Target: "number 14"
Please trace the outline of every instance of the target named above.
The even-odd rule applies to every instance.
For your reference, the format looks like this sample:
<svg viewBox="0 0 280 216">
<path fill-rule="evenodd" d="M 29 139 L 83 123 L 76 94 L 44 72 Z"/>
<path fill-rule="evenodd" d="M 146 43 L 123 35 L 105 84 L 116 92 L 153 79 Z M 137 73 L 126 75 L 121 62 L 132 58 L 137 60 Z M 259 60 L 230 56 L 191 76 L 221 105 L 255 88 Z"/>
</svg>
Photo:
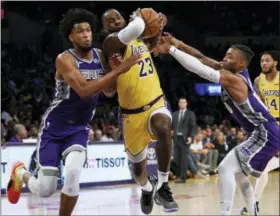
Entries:
<svg viewBox="0 0 280 216">
<path fill-rule="evenodd" d="M 270 105 L 268 100 L 266 97 L 265 102 L 266 100 L 266 104 L 268 108 L 273 107 L 274 107 L 275 110 L 278 110 L 277 104 L 275 99 L 273 99 L 270 103 Z"/>
</svg>

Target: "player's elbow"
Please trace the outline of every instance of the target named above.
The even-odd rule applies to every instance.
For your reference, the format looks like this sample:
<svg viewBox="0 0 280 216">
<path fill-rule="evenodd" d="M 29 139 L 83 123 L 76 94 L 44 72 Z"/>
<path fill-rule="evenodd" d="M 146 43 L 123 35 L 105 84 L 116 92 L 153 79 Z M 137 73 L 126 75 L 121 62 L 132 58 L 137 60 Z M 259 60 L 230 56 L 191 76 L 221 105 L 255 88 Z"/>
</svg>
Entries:
<svg viewBox="0 0 280 216">
<path fill-rule="evenodd" d="M 118 33 L 118 37 L 121 42 L 125 44 L 127 44 L 131 41 L 134 40 L 140 36 L 143 32 L 145 28 L 145 23 L 143 19 L 139 17 L 136 17 L 133 21 L 129 23 L 130 24 Z"/>
</svg>

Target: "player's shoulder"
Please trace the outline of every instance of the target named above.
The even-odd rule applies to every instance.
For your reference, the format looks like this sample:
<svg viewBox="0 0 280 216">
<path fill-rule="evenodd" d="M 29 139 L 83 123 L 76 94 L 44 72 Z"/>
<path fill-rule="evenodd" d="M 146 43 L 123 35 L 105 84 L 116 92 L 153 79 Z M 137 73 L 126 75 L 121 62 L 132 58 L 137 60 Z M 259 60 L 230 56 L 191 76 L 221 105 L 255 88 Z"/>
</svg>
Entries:
<svg viewBox="0 0 280 216">
<path fill-rule="evenodd" d="M 69 63 L 75 65 L 75 60 L 72 54 L 71 55 L 68 51 L 64 51 L 64 52 L 59 53 L 56 58 L 56 65 L 65 64 Z"/>
</svg>

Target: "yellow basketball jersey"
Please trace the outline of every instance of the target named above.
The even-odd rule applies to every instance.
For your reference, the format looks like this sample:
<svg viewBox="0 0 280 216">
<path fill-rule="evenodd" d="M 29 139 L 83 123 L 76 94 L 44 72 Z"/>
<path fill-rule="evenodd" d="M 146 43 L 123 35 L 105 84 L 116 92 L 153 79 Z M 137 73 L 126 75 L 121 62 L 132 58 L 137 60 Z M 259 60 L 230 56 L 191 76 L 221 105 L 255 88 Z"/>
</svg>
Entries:
<svg viewBox="0 0 280 216">
<path fill-rule="evenodd" d="M 126 51 L 124 55 L 124 60 L 132 56 L 140 53 L 142 56 L 138 63 L 133 66 L 128 72 L 120 75 L 117 79 L 117 90 L 119 99 L 119 103 L 122 108 L 128 109 L 132 109 L 139 108 L 146 105 L 154 99 L 162 94 L 163 94 L 160 84 L 158 75 L 151 56 L 149 51 L 146 45 L 140 40 L 134 40 L 127 45 Z"/>
<path fill-rule="evenodd" d="M 276 118 L 279 118 L 279 114 L 280 104 L 279 100 L 280 100 L 279 80 L 280 77 L 279 76 L 280 73 L 278 72 L 275 78 L 271 81 L 267 81 L 265 74 L 261 73 L 259 77 L 259 91 L 265 103 L 268 108 L 271 115 Z"/>
</svg>

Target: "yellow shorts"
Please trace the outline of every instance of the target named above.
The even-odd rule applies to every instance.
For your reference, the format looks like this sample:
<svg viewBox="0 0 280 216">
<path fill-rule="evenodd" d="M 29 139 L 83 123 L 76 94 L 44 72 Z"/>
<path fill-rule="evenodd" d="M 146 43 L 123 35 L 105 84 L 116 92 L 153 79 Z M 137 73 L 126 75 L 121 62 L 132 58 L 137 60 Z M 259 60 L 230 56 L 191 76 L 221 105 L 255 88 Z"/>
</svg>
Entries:
<svg viewBox="0 0 280 216">
<path fill-rule="evenodd" d="M 162 98 L 157 102 L 148 110 L 147 111 L 135 114 L 127 114 L 123 116 L 123 131 L 125 147 L 127 151 L 129 151 L 130 154 L 134 156 L 138 155 L 141 151 L 147 147 L 151 141 L 156 139 L 156 137 L 154 136 L 149 128 L 149 123 L 151 116 L 157 113 L 163 113 L 167 115 L 172 119 L 172 117 L 170 111 L 166 108 L 164 99 Z"/>
</svg>

